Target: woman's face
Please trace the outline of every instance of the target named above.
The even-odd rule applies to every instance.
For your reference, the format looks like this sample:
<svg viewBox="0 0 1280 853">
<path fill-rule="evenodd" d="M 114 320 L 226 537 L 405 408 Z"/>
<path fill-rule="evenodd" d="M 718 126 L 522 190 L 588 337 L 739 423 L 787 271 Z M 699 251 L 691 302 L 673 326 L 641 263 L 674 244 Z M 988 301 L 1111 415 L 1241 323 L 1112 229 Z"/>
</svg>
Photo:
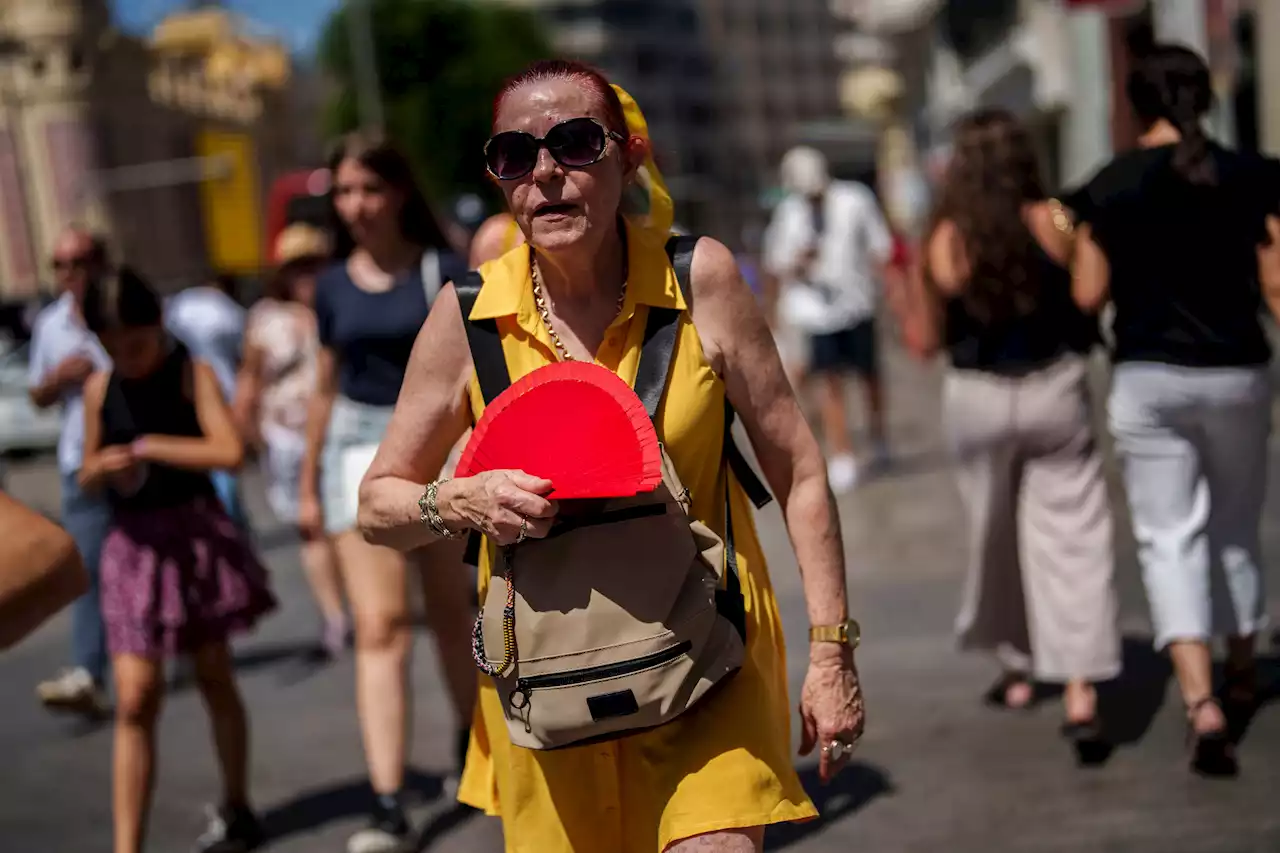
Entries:
<svg viewBox="0 0 1280 853">
<path fill-rule="evenodd" d="M 398 232 L 400 210 L 403 203 L 403 194 L 387 183 L 375 173 L 353 158 L 344 158 L 335 172 L 333 189 L 335 210 L 357 244 L 365 245 L 372 241 L 378 241 Z"/>
<path fill-rule="evenodd" d="M 531 173 L 519 179 L 499 182 L 511 211 L 532 244 L 543 251 L 555 251 L 599 239 L 603 233 L 614 228 L 624 188 L 645 156 L 646 144 L 636 137 L 624 145 L 610 138 L 603 159 L 590 166 L 573 169 L 559 165 L 545 147 L 539 151 L 537 164 Z M 541 140 L 553 126 L 572 118 L 591 117 L 608 126 L 607 117 L 598 96 L 575 80 L 558 79 L 527 84 L 504 97 L 495 119 L 494 132 L 523 131 Z"/>
<path fill-rule="evenodd" d="M 100 343 L 113 362 L 113 370 L 125 379 L 135 379 L 147 376 L 158 368 L 165 356 L 165 333 L 159 325 L 139 327 L 124 327 L 107 330 L 99 335 Z"/>
</svg>

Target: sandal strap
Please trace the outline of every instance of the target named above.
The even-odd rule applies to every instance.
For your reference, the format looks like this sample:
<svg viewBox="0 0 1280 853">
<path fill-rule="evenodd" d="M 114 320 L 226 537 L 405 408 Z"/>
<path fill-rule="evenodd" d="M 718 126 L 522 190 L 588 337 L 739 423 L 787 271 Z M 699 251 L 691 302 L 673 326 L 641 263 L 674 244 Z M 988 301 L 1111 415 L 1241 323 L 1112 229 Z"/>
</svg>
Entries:
<svg viewBox="0 0 1280 853">
<path fill-rule="evenodd" d="M 1187 708 L 1188 717 L 1193 717 L 1201 710 L 1211 704 L 1220 707 L 1218 699 L 1214 695 L 1209 695 L 1198 700 L 1188 705 Z"/>
</svg>

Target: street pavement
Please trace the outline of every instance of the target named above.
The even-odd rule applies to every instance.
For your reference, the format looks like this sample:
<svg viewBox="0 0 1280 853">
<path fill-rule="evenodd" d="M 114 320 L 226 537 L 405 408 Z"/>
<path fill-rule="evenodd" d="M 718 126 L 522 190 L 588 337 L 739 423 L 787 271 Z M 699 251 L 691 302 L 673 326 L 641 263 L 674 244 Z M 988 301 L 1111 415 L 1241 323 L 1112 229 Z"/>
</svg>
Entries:
<svg viewBox="0 0 1280 853">
<path fill-rule="evenodd" d="M 984 853 L 991 851 L 1170 853 L 1272 853 L 1280 849 L 1280 705 L 1262 708 L 1242 745 L 1242 778 L 1226 782 L 1195 779 L 1185 769 L 1183 713 L 1167 666 L 1153 654 L 1131 538 L 1119 499 L 1117 575 L 1123 596 L 1126 676 L 1104 690 L 1104 709 L 1118 747 L 1103 767 L 1078 769 L 1058 735 L 1059 707 L 1051 698 L 1029 713 L 989 711 L 978 699 L 997 672 L 987 659 L 956 653 L 950 632 L 963 571 L 962 515 L 938 434 L 938 371 L 890 353 L 888 371 L 894 468 L 841 501 L 853 612 L 863 623 L 863 645 L 858 656 L 868 701 L 869 726 L 853 766 L 828 788 L 817 784 L 813 760 L 796 758 L 822 819 L 769 831 L 769 850 Z M 350 659 L 321 670 L 308 669 L 298 658 L 317 628 L 289 535 L 269 518 L 256 476 L 249 476 L 249 505 L 283 605 L 281 611 L 237 648 L 242 685 L 253 720 L 253 791 L 279 853 L 337 853 L 360 822 L 368 797 L 354 708 Z M 45 715 L 30 690 L 65 661 L 70 626 L 64 615 L 0 661 L 0 852 L 93 853 L 110 849 L 110 728 L 88 728 Z M 440 774 L 448 767 L 452 725 L 427 636 L 422 636 L 413 665 L 416 737 L 412 753 L 413 815 L 423 828 L 421 850 L 478 853 L 503 849 L 497 821 L 455 810 L 440 795 Z M 151 821 L 151 851 L 185 851 L 202 828 L 202 804 L 216 795 L 215 771 L 198 694 L 178 684 L 167 701 L 161 730 L 159 782 Z M 785 622 L 793 701 L 805 671 L 807 626 L 802 589 L 776 505 L 758 519 Z M 15 464 L 7 488 L 52 515 L 56 507 L 56 480 L 48 460 Z M 1273 590 L 1280 558 L 1280 494 L 1272 494 L 1266 515 L 1265 544 Z M 1268 646 L 1263 671 L 1274 694 L 1280 667 Z M 1280 474 L 1280 453 L 1272 452 L 1271 470 Z"/>
</svg>

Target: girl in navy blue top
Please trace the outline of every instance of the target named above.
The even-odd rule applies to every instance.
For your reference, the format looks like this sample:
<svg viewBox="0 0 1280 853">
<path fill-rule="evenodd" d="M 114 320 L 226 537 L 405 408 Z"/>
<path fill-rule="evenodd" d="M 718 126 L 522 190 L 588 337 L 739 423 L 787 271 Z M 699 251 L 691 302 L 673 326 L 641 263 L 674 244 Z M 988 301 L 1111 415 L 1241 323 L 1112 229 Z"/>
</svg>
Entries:
<svg viewBox="0 0 1280 853">
<path fill-rule="evenodd" d="M 411 837 L 401 802 L 408 724 L 407 671 L 412 621 L 407 597 L 409 566 L 399 552 L 367 544 L 355 529 L 360 482 L 380 443 L 398 396 L 414 342 L 428 314 L 429 303 L 444 281 L 465 272 L 414 180 L 408 159 L 387 142 L 353 135 L 343 140 L 330 162 L 335 230 L 335 261 L 317 280 L 315 307 L 320 344 L 316 393 L 308 416 L 307 447 L 299 492 L 299 526 L 307 537 L 332 537 L 353 613 L 356 638 L 357 700 L 371 782 L 377 798 L 370 825 L 351 841 L 353 849 L 390 849 Z M 458 773 L 464 757 L 476 686 L 474 666 L 470 663 L 471 580 L 462 563 L 461 544 L 443 543 L 413 557 L 413 569 L 421 573 L 431 621 L 458 724 Z"/>
</svg>

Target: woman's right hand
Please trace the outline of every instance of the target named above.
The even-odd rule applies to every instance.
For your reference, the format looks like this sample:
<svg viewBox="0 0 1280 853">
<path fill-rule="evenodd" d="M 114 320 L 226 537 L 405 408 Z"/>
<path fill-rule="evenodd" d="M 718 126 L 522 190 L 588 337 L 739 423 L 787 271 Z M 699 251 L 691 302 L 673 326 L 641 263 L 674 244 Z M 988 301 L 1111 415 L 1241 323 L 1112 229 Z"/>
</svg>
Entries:
<svg viewBox="0 0 1280 853">
<path fill-rule="evenodd" d="M 299 494 L 297 517 L 297 526 L 300 534 L 305 541 L 313 541 L 320 538 L 324 531 L 324 525 L 323 512 L 319 498 L 314 492 L 304 491 Z"/>
<path fill-rule="evenodd" d="M 554 487 L 551 481 L 514 470 L 496 470 L 448 482 L 440 486 L 437 496 L 437 509 L 449 530 L 476 529 L 500 547 L 515 544 L 523 538 L 545 538 L 549 532 L 559 505 L 545 497 Z"/>
</svg>

